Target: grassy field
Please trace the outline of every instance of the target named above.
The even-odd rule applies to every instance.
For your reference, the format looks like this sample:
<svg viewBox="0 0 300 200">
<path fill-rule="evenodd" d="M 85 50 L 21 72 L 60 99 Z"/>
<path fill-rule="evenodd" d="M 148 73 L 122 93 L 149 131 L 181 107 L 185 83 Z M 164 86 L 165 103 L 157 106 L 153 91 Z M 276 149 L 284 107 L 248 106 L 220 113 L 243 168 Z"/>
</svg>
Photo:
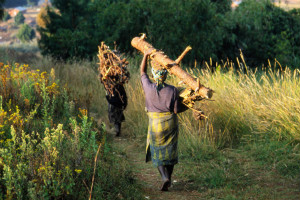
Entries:
<svg viewBox="0 0 300 200">
<path fill-rule="evenodd" d="M 174 169 L 177 176 L 191 183 L 191 187 L 202 194 L 203 199 L 298 199 L 300 195 L 300 148 L 299 144 L 300 138 L 300 107 L 299 103 L 300 95 L 299 69 L 293 71 L 288 68 L 283 68 L 275 61 L 270 61 L 270 65 L 264 69 L 250 70 L 240 57 L 240 66 L 235 68 L 229 63 L 218 64 L 211 62 L 204 67 L 186 68 L 192 75 L 200 78 L 202 84 L 216 90 L 212 101 L 201 101 L 198 106 L 202 108 L 208 117 L 205 121 L 195 121 L 189 111 L 179 115 L 180 123 L 180 164 Z M 70 89 L 71 94 L 81 107 L 85 108 L 100 122 L 107 122 L 106 102 L 104 89 L 97 79 L 97 60 L 66 63 L 57 62 L 49 58 L 42 58 L 35 53 L 25 62 L 37 69 L 49 71 L 54 68 L 56 78 L 59 79 L 61 85 L 67 85 Z M 129 103 L 125 112 L 126 120 L 124 127 L 124 137 L 134 141 L 142 153 L 144 151 L 147 126 L 147 117 L 144 111 L 144 97 L 139 78 L 138 72 L 141 55 L 134 58 L 128 58 L 130 64 L 131 80 L 126 87 Z M 21 62 L 24 55 L 18 50 L 10 50 L 1 48 L 0 53 L 2 62 Z M 169 76 L 167 82 L 177 86 L 179 81 L 176 77 Z M 6 53 L 16 51 L 11 56 Z"/>
</svg>

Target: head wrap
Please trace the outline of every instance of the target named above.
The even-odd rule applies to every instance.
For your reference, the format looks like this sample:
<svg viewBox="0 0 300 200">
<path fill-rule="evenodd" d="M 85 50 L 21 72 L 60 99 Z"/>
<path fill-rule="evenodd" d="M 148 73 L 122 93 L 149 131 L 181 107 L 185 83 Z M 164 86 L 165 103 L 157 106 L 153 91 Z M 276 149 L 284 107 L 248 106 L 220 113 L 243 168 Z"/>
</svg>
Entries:
<svg viewBox="0 0 300 200">
<path fill-rule="evenodd" d="M 157 87 L 157 89 L 158 91 L 164 87 L 164 81 L 166 80 L 167 74 L 168 71 L 165 69 L 163 69 L 155 70 L 153 67 L 152 70 L 153 77 L 156 83 Z"/>
</svg>

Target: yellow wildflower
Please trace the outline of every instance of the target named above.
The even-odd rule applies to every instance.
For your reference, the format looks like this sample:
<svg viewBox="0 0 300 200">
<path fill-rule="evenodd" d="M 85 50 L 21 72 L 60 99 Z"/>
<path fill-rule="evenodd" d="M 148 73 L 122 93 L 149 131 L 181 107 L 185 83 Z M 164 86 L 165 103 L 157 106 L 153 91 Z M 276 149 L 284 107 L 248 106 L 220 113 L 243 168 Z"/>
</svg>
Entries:
<svg viewBox="0 0 300 200">
<path fill-rule="evenodd" d="M 88 110 L 84 109 L 79 108 L 79 110 L 82 116 L 87 116 L 87 111 Z"/>
<path fill-rule="evenodd" d="M 79 169 L 75 169 L 75 172 L 79 174 L 83 171 Z"/>
</svg>

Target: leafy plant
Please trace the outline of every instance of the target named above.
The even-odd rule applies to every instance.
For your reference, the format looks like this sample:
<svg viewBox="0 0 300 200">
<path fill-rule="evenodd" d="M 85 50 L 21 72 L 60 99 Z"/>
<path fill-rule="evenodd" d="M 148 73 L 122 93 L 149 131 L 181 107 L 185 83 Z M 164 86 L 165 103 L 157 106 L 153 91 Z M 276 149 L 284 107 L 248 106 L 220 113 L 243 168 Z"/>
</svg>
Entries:
<svg viewBox="0 0 300 200">
<path fill-rule="evenodd" d="M 25 18 L 23 14 L 21 13 L 23 12 L 18 12 L 16 16 L 14 18 L 15 24 L 18 25 L 23 24 L 25 20 Z"/>
<path fill-rule="evenodd" d="M 29 25 L 25 24 L 23 24 L 19 30 L 16 36 L 18 36 L 16 37 L 22 41 L 20 42 L 28 42 L 32 40 L 35 36 L 35 32 Z"/>
</svg>

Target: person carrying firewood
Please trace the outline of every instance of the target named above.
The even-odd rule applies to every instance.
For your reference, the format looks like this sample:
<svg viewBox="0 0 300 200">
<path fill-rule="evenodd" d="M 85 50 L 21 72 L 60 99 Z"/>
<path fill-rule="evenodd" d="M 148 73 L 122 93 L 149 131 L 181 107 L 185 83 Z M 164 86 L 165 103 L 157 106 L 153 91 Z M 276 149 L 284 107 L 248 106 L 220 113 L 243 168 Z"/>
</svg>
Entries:
<svg viewBox="0 0 300 200">
<path fill-rule="evenodd" d="M 113 88 L 113 92 L 106 92 L 106 98 L 108 102 L 108 115 L 110 123 L 112 123 L 114 126 L 116 133 L 116 137 L 120 136 L 121 132 L 121 124 L 125 119 L 123 112 L 126 109 L 127 105 L 127 97 L 126 92 L 123 85 L 119 84 Z"/>
<path fill-rule="evenodd" d="M 177 148 L 178 142 L 178 124 L 177 113 L 187 110 L 188 108 L 183 105 L 179 102 L 179 93 L 176 87 L 166 84 L 165 82 L 167 75 L 167 70 L 163 69 L 157 69 L 153 68 L 154 63 L 151 63 L 152 67 L 152 73 L 155 83 L 151 82 L 147 73 L 147 60 L 151 53 L 151 49 L 144 52 L 144 56 L 140 66 L 141 81 L 145 96 L 147 114 L 149 119 L 146 150 L 146 162 L 151 161 L 155 167 L 157 167 L 163 182 L 161 187 L 161 191 L 168 191 L 168 189 L 171 185 L 171 177 L 174 169 L 174 165 L 178 163 L 178 152 Z"/>
<path fill-rule="evenodd" d="M 104 42 L 101 42 L 101 46 L 98 46 L 98 54 L 99 62 L 98 73 L 99 71 L 98 77 L 100 81 L 103 85 L 106 92 L 106 98 L 108 102 L 108 115 L 110 123 L 113 124 L 116 134 L 116 136 L 120 136 L 121 132 L 121 125 L 125 118 L 123 112 L 127 106 L 127 97 L 126 92 L 124 88 L 124 84 L 127 83 L 130 77 L 129 71 L 127 69 L 128 62 L 125 58 L 121 60 L 121 55 L 119 51 L 115 50 L 111 50 Z"/>
</svg>

